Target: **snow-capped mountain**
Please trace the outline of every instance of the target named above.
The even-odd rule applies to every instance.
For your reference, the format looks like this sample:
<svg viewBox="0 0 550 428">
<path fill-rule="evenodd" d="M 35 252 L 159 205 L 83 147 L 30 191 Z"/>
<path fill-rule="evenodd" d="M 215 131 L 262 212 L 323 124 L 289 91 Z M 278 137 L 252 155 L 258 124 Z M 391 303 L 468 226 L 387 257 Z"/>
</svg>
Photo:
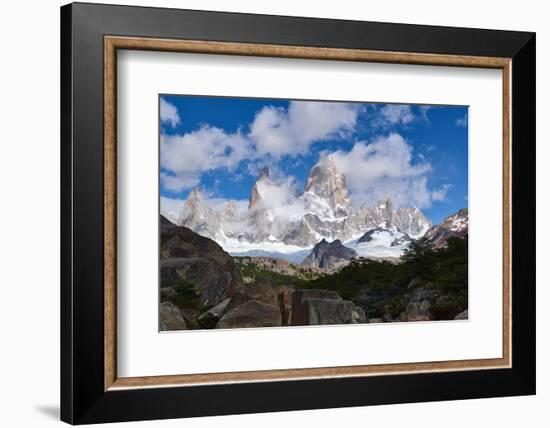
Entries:
<svg viewBox="0 0 550 428">
<path fill-rule="evenodd" d="M 264 166 L 252 188 L 247 209 L 238 210 L 234 202 L 229 202 L 225 208 L 216 210 L 208 205 L 200 189 L 195 189 L 190 193 L 176 222 L 218 242 L 229 252 L 238 253 L 254 250 L 281 252 L 295 252 L 310 248 L 324 239 L 330 242 L 340 239 L 343 243 L 355 240 L 372 230 L 381 227 L 387 229 L 392 238 L 388 245 L 405 235 L 408 239 L 421 237 L 432 225 L 419 209 L 412 207 L 403 207 L 395 209 L 391 200 L 381 201 L 373 207 L 353 208 L 344 175 L 338 172 L 335 162 L 331 157 L 326 157 L 310 170 L 303 192 L 297 194 L 287 183 L 278 183 L 271 178 L 269 169 Z M 372 245 L 367 242 L 357 244 Z"/>
<path fill-rule="evenodd" d="M 178 224 L 189 228 L 199 234 L 213 239 L 217 239 L 221 238 L 220 232 L 223 230 L 221 216 L 211 207 L 204 201 L 203 195 L 201 190 L 197 188 L 191 191 L 184 205 L 178 220 Z"/>
<path fill-rule="evenodd" d="M 358 239 L 345 244 L 349 247 L 355 250 L 359 256 L 368 258 L 372 257 L 379 258 L 399 258 L 413 240 L 408 234 L 403 232 L 398 228 L 385 223 L 375 228 L 370 230 Z"/>
<path fill-rule="evenodd" d="M 336 165 L 332 157 L 327 157 L 313 167 L 310 172 L 304 190 L 303 196 L 307 211 L 315 214 L 321 218 L 333 220 L 337 218 L 344 218 L 350 215 L 353 210 L 346 183 L 345 176 L 337 171 Z"/>
<path fill-rule="evenodd" d="M 446 247 L 448 238 L 454 237 L 465 238 L 468 234 L 468 208 L 463 208 L 456 213 L 445 218 L 443 222 L 430 228 L 425 235 L 426 238 L 432 241 L 433 248 L 437 249 Z"/>
</svg>

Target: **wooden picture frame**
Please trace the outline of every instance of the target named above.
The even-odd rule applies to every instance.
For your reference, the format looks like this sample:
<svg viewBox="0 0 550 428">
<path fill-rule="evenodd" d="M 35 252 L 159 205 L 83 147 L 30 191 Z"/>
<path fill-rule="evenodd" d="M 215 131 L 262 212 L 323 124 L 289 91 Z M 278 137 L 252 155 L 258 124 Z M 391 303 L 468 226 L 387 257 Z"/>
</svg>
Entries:
<svg viewBox="0 0 550 428">
<path fill-rule="evenodd" d="M 535 183 L 535 34 L 529 33 L 360 22 L 86 4 L 71 4 L 61 8 L 62 238 L 61 354 L 62 420 L 73 424 L 380 404 L 530 394 L 535 393 Z M 376 365 L 123 378 L 116 376 L 116 53 L 118 49 L 410 64 L 502 69 L 503 83 L 503 291 L 503 358 Z"/>
</svg>

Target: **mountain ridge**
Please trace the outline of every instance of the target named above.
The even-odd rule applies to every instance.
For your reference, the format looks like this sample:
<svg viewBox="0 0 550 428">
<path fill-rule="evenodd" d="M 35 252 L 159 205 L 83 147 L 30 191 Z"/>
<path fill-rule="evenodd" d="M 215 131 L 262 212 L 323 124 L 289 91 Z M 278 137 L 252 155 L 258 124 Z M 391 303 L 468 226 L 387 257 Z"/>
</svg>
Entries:
<svg viewBox="0 0 550 428">
<path fill-rule="evenodd" d="M 208 205 L 201 190 L 197 188 L 192 190 L 184 204 L 176 223 L 187 227 L 202 235 L 236 248 L 252 249 L 248 247 L 264 243 L 274 243 L 302 248 L 310 248 L 322 240 L 334 241 L 338 239 L 344 242 L 356 239 L 372 229 L 386 224 L 396 228 L 411 238 L 421 237 L 432 225 L 430 221 L 417 207 L 402 207 L 395 209 L 391 199 L 380 201 L 373 207 L 363 206 L 357 209 L 353 207 L 347 187 L 345 176 L 339 172 L 333 159 L 328 156 L 312 167 L 302 193 L 289 195 L 288 183 L 278 183 L 271 178 L 269 168 L 262 168 L 251 190 L 247 210 L 238 211 L 234 203 L 229 202 L 223 210 L 217 211 Z"/>
</svg>

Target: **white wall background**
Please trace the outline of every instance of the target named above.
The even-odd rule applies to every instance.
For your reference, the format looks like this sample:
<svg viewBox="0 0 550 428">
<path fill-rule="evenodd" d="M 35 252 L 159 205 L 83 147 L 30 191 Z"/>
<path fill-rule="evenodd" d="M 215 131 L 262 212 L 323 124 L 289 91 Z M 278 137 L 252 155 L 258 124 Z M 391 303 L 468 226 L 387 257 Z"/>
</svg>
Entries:
<svg viewBox="0 0 550 428">
<path fill-rule="evenodd" d="M 0 261 L 0 419 L 6 427 L 41 427 L 58 425 L 59 389 L 59 63 L 59 7 L 63 2 L 56 0 L 29 0 L 22 2 L 3 2 L 0 11 L 0 28 L 2 44 L 0 74 Z M 550 281 L 549 259 L 550 252 L 543 242 L 550 242 L 550 234 L 543 216 L 550 208 L 549 196 L 542 183 L 550 183 L 550 155 L 548 118 L 550 110 L 544 97 L 549 95 L 549 74 L 550 30 L 545 2 L 530 0 L 517 1 L 497 0 L 490 1 L 468 0 L 446 4 L 436 0 L 376 2 L 360 2 L 353 0 L 302 2 L 283 0 L 264 2 L 240 0 L 162 0 L 130 1 L 126 4 L 319 17 L 533 31 L 537 31 L 537 111 L 538 239 L 537 246 L 538 396 L 342 409 L 146 422 L 139 426 L 229 427 L 332 426 L 355 426 L 459 427 L 491 425 L 500 427 L 545 426 L 550 420 L 546 407 L 550 404 L 549 331 L 550 313 L 544 304 L 550 297 L 547 286 Z"/>
</svg>

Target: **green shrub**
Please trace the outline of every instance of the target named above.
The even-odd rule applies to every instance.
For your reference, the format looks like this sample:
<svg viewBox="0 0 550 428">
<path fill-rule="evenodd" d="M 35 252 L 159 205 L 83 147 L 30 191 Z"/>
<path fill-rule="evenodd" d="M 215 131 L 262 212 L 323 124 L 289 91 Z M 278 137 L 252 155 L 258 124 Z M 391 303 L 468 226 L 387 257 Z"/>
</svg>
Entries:
<svg viewBox="0 0 550 428">
<path fill-rule="evenodd" d="M 203 308 L 198 295 L 194 287 L 186 282 L 183 282 L 177 286 L 173 288 L 173 292 L 169 292 L 161 289 L 161 302 L 169 301 L 179 308 L 184 309 L 186 308 L 199 310 Z"/>
</svg>

